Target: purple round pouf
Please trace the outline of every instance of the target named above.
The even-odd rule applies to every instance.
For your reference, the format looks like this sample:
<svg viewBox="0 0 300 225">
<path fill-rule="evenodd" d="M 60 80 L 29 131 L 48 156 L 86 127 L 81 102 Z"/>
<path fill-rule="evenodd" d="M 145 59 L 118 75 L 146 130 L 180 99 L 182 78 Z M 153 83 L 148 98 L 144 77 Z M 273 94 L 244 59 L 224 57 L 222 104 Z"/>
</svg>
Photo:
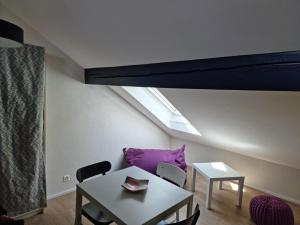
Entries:
<svg viewBox="0 0 300 225">
<path fill-rule="evenodd" d="M 255 223 L 257 225 L 294 225 L 294 218 L 293 213 L 289 205 L 287 204 L 282 200 L 273 196 L 261 195 L 253 198 L 250 203 L 250 214 L 251 218 Z"/>
</svg>

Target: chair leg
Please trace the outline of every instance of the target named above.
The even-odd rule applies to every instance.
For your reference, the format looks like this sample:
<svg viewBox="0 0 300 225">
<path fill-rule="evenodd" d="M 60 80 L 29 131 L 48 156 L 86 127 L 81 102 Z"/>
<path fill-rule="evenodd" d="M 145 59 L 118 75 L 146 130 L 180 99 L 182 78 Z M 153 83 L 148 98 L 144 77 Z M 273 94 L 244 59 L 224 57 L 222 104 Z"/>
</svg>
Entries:
<svg viewBox="0 0 300 225">
<path fill-rule="evenodd" d="M 176 222 L 179 222 L 179 210 L 177 210 L 176 213 Z"/>
</svg>

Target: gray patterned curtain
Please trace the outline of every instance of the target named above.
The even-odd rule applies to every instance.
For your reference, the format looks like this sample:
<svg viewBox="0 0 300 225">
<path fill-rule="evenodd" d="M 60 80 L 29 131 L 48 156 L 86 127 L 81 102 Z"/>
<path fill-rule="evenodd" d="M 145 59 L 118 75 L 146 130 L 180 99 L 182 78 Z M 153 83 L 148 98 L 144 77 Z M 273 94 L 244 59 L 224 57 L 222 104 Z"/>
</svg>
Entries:
<svg viewBox="0 0 300 225">
<path fill-rule="evenodd" d="M 19 215 L 46 206 L 45 156 L 44 145 L 44 128 L 43 124 L 44 98 L 44 48 L 30 45 L 25 45 L 24 47 L 16 49 L 10 49 L 0 48 L 0 205 L 7 209 L 10 215 Z"/>
</svg>

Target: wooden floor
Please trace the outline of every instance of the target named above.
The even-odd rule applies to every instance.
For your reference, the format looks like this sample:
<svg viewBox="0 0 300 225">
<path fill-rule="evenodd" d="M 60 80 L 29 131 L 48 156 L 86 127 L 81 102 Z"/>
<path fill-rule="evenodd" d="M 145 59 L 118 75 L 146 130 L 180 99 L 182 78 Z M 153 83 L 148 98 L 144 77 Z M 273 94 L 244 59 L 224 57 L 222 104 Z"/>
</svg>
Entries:
<svg viewBox="0 0 300 225">
<path fill-rule="evenodd" d="M 242 208 L 235 207 L 235 185 L 228 182 L 224 182 L 224 190 L 217 190 L 215 185 L 213 193 L 212 210 L 208 210 L 205 208 L 206 186 L 206 181 L 198 174 L 197 177 L 196 191 L 194 195 L 194 204 L 199 203 L 200 205 L 201 214 L 197 224 L 200 225 L 255 225 L 249 218 L 249 202 L 251 198 L 263 193 L 249 188 L 245 188 Z M 74 225 L 75 194 L 71 193 L 64 196 L 54 199 L 48 201 L 48 207 L 43 214 L 38 215 L 26 220 L 25 225 Z M 290 204 L 294 213 L 295 219 L 295 225 L 300 225 L 300 206 Z M 191 173 L 189 169 L 188 174 L 188 181 L 186 187 L 188 190 L 190 187 L 190 183 Z M 180 213 L 180 219 L 184 219 L 186 210 L 182 209 Z M 92 225 L 87 220 L 83 218 L 83 225 Z"/>
</svg>

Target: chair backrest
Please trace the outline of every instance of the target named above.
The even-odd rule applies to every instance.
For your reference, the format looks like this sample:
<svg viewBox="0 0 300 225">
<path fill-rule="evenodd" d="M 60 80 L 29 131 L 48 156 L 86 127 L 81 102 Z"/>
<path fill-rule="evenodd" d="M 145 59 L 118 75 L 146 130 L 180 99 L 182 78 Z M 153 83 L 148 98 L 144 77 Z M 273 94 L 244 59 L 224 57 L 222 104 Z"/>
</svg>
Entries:
<svg viewBox="0 0 300 225">
<path fill-rule="evenodd" d="M 111 163 L 107 161 L 104 161 L 83 167 L 77 170 L 76 175 L 76 177 L 79 182 L 83 182 L 84 180 L 97 175 L 101 174 L 103 175 L 111 169 Z"/>
<path fill-rule="evenodd" d="M 172 164 L 166 163 L 159 163 L 157 167 L 157 169 L 156 174 L 160 176 L 160 177 L 172 182 L 180 187 L 183 187 L 186 179 L 186 172 L 180 168 Z"/>
<path fill-rule="evenodd" d="M 192 216 L 187 219 L 176 223 L 168 224 L 169 225 L 196 225 L 197 222 L 200 215 L 199 205 L 197 204 L 195 208 L 194 213 Z"/>
</svg>

